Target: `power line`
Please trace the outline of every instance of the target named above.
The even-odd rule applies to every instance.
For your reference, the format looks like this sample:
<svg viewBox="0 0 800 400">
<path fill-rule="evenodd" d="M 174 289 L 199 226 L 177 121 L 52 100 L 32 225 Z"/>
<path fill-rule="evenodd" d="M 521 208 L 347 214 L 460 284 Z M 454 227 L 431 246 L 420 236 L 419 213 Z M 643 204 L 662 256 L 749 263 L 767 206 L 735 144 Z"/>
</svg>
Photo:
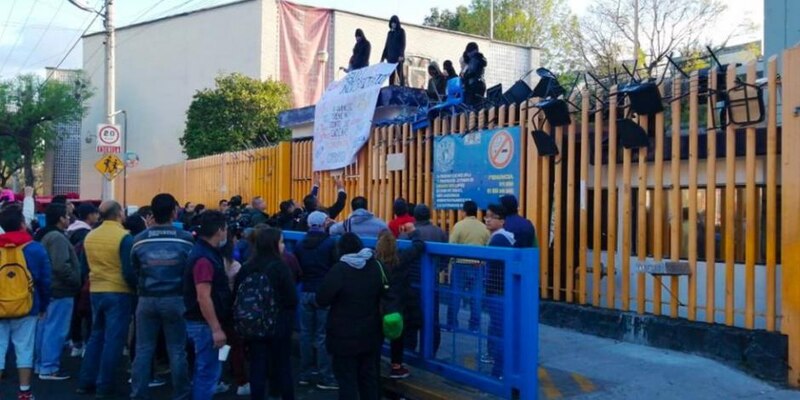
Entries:
<svg viewBox="0 0 800 400">
<path fill-rule="evenodd" d="M 71 53 L 75 48 L 82 38 L 88 31 L 103 11 L 105 7 L 104 7 L 98 12 L 97 12 L 75 42 L 72 45 L 66 53 L 42 83 L 41 86 L 42 86 L 51 78 L 53 74 L 61 65 Z"/>
<path fill-rule="evenodd" d="M 163 3 L 164 3 L 165 0 L 160 0 L 153 4 L 153 5 L 142 12 L 132 20 L 130 24 L 134 24 L 137 22 L 148 13 Z"/>
<path fill-rule="evenodd" d="M 3 63 L 0 67 L 0 76 L 2 76 L 2 73 L 6 65 L 10 59 L 17 47 L 19 43 L 23 36 L 25 29 L 38 1 L 39 0 L 35 0 L 32 5 L 23 25 L 22 29 L 20 30 L 20 34 L 18 35 L 14 44 L 8 54 Z"/>
<path fill-rule="evenodd" d="M 40 36 L 36 43 L 29 53 L 25 60 L 22 64 L 18 72 L 18 76 L 28 64 L 28 62 L 32 56 L 38 48 L 45 36 L 48 32 L 52 24 L 59 12 L 63 6 L 64 2 L 59 2 L 59 5 L 49 22 L 47 26 Z"/>
<path fill-rule="evenodd" d="M 0 42 L 1 44 L 5 33 L 8 26 L 16 4 L 16 0 L 12 3 L 11 9 L 7 17 L 5 24 L 3 25 L 3 29 L 0 33 Z"/>
</svg>

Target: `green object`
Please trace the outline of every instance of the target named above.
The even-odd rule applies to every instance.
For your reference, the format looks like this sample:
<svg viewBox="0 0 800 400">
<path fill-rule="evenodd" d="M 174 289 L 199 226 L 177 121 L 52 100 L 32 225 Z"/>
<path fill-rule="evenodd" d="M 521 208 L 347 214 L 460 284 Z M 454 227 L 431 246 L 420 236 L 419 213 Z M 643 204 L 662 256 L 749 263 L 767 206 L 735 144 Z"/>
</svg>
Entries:
<svg viewBox="0 0 800 400">
<path fill-rule="evenodd" d="M 391 340 L 397 339 L 402 335 L 403 327 L 403 318 L 401 314 L 397 312 L 384 315 L 383 320 L 383 330 L 384 336 Z"/>
</svg>

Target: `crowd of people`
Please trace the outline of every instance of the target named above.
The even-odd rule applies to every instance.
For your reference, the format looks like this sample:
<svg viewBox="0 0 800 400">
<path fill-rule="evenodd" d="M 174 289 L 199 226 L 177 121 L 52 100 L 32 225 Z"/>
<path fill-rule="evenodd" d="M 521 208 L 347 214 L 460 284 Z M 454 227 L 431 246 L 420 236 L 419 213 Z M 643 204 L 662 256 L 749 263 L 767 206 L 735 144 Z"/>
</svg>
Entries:
<svg viewBox="0 0 800 400">
<path fill-rule="evenodd" d="M 430 222 L 431 210 L 424 204 L 413 205 L 400 198 L 393 203 L 394 218 L 387 223 L 370 212 L 367 198 L 359 196 L 350 200 L 351 214 L 341 222 L 336 222 L 348 198 L 341 181 L 337 181 L 337 201 L 327 208 L 318 203 L 319 182 L 300 204 L 288 199 L 280 204 L 278 214 L 267 215 L 265 199 L 257 196 L 244 206 L 240 195 L 219 202 L 217 210 L 189 202 L 181 206 L 171 194 L 157 194 L 150 203 L 129 216 L 116 201 L 74 205 L 64 199 L 55 200 L 45 211 L 45 226 L 33 230 L 32 189 L 27 189 L 23 204 L 7 201 L 0 208 L 0 371 L 5 370 L 6 350 L 13 344 L 19 378 L 18 399 L 34 399 L 31 388 L 34 373 L 41 380 L 61 381 L 73 378 L 60 366 L 65 344 L 69 342 L 71 357 L 83 357 L 77 377 L 79 393 L 101 398 L 115 397 L 125 354 L 130 355 L 130 399 L 149 399 L 150 389 L 167 383 L 158 378 L 158 370 L 170 372 L 173 399 L 209 399 L 230 387 L 222 382 L 222 367 L 228 365 L 238 394 L 261 400 L 267 397 L 294 399 L 296 385 L 339 391 L 339 399 L 380 399 L 380 348 L 388 338 L 390 350 L 390 379 L 404 379 L 410 374 L 403 361 L 404 349 L 417 350 L 423 322 L 418 283 L 425 243 L 435 242 L 504 247 L 535 247 L 534 225 L 517 214 L 517 199 L 508 194 L 486 209 L 484 222 L 479 221 L 476 202 L 464 202 L 462 219 L 449 234 Z M 478 331 L 483 305 L 475 298 L 502 294 L 503 264 L 472 260 L 453 260 L 450 283 L 455 289 L 471 291 L 469 329 Z M 457 329 L 461 298 L 454 296 L 448 302 L 447 322 L 434 326 L 436 352 L 442 329 Z M 480 361 L 494 364 L 492 375 L 502 376 L 502 355 L 499 344 L 490 342 Z M 299 329 L 300 369 L 296 377 L 291 368 L 292 334 Z M 502 318 L 489 316 L 489 335 L 502 338 Z M 292 247 L 284 245 L 283 230 L 305 232 Z M 364 237 L 378 238 L 374 249 L 364 246 Z M 406 250 L 398 250 L 397 239 L 412 241 Z"/>
</svg>

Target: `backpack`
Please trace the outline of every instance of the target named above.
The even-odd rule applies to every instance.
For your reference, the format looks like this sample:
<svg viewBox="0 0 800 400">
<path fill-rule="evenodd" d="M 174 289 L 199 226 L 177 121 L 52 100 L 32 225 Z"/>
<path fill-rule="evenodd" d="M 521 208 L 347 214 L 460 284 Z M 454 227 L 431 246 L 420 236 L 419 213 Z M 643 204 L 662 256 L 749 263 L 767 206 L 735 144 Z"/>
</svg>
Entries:
<svg viewBox="0 0 800 400">
<path fill-rule="evenodd" d="M 263 272 L 255 272 L 248 275 L 240 284 L 237 289 L 233 308 L 234 316 L 234 328 L 243 338 L 273 338 L 276 334 L 280 308 L 276 302 L 274 288 L 267 274 Z"/>
<path fill-rule="evenodd" d="M 7 245 L 0 249 L 0 318 L 17 318 L 27 316 L 30 312 L 33 306 L 34 298 L 33 279 L 27 267 L 27 263 L 23 252 L 25 245 L 21 246 Z"/>
</svg>

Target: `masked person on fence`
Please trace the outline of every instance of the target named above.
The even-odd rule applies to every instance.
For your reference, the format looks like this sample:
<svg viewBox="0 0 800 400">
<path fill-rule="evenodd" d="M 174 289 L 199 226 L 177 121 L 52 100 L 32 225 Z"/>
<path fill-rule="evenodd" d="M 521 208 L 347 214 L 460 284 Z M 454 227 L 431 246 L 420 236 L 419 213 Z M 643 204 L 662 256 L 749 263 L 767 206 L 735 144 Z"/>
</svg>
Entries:
<svg viewBox="0 0 800 400">
<path fill-rule="evenodd" d="M 400 228 L 409 223 L 413 223 L 415 221 L 413 215 L 409 211 L 408 203 L 403 198 L 399 198 L 394 201 L 393 208 L 393 213 L 395 217 L 388 224 L 389 229 L 396 238 L 400 235 Z"/>
<path fill-rule="evenodd" d="M 125 219 L 122 207 L 116 201 L 106 201 L 100 205 L 101 225 L 88 234 L 84 244 L 89 270 L 89 282 L 93 324 L 91 334 L 81 366 L 78 393 L 84 394 L 96 393 L 98 397 L 111 397 L 118 382 L 116 371 L 119 365 L 131 321 L 133 306 L 133 294 L 137 285 L 137 278 L 131 263 L 131 251 L 133 238 L 123 226 Z"/>
<path fill-rule="evenodd" d="M 48 206 L 45 213 L 46 226 L 37 233 L 35 239 L 43 244 L 48 253 L 51 264 L 51 300 L 45 312 L 45 316 L 38 324 L 36 334 L 35 371 L 41 380 L 69 380 L 69 376 L 60 370 L 60 362 L 63 346 L 69 331 L 70 320 L 74 303 L 74 297 L 80 292 L 81 284 L 81 266 L 74 249 L 64 231 L 69 225 L 68 208 L 63 204 L 55 203 Z"/>
<path fill-rule="evenodd" d="M 71 357 L 82 357 L 85 349 L 85 343 L 91 330 L 91 311 L 88 274 L 89 275 L 88 267 L 85 256 L 84 241 L 89 232 L 97 225 L 100 216 L 97 207 L 87 202 L 78 206 L 76 210 L 77 220 L 68 227 L 67 234 L 81 264 L 81 291 L 75 296 L 70 326 L 71 352 Z"/>
<path fill-rule="evenodd" d="M 387 309 L 398 312 L 406 319 L 407 311 L 406 305 L 414 294 L 412 290 L 409 275 L 409 268 L 412 263 L 417 263 L 425 248 L 424 242 L 418 239 L 418 234 L 412 226 L 407 233 L 412 241 L 412 246 L 404 251 L 398 251 L 396 239 L 390 231 L 383 231 L 379 236 L 375 251 L 375 258 L 382 263 L 389 277 L 389 290 L 392 292 L 389 297 L 393 304 L 388 304 Z M 391 361 L 390 379 L 406 379 L 410 374 L 409 370 L 404 366 L 404 340 L 401 332 L 401 337 L 390 341 Z"/>
<path fill-rule="evenodd" d="M 342 235 L 345 233 L 351 232 L 360 236 L 373 237 L 377 237 L 380 232 L 388 228 L 385 222 L 368 211 L 368 202 L 366 198 L 361 196 L 354 198 L 351 202 L 352 213 L 345 221 L 334 224 L 330 229 L 331 235 Z"/>
<path fill-rule="evenodd" d="M 389 24 L 390 30 L 387 34 L 385 46 L 381 58 L 381 62 L 385 61 L 389 63 L 397 63 L 396 74 L 399 77 L 399 86 L 405 86 L 404 67 L 404 60 L 406 44 L 406 35 L 404 30 L 401 25 L 398 17 L 395 15 L 390 18 Z M 390 77 L 390 85 L 394 86 L 397 83 L 394 72 Z"/>
<path fill-rule="evenodd" d="M 218 350 L 226 344 L 227 338 L 222 327 L 232 319 L 232 306 L 233 296 L 228 281 L 221 250 L 227 242 L 228 234 L 225 214 L 215 211 L 207 211 L 200 216 L 196 240 L 188 258 L 183 279 L 183 296 L 186 309 L 184 316 L 186 320 L 188 337 L 194 348 L 195 358 L 192 391 L 192 399 L 211 399 L 221 374 L 221 363 L 218 356 Z"/>
<path fill-rule="evenodd" d="M 299 380 L 299 385 L 309 385 L 315 372 L 319 374 L 320 379 L 317 385 L 320 389 L 339 389 L 333 375 L 329 356 L 325 348 L 326 337 L 325 332 L 329 309 L 319 307 L 316 302 L 316 292 L 326 275 L 334 264 L 338 261 L 336 249 L 336 240 L 326 233 L 325 226 L 327 215 L 319 211 L 315 211 L 308 216 L 309 231 L 294 247 L 294 254 L 298 260 L 303 273 L 300 300 L 301 315 L 300 324 L 300 343 L 301 365 Z M 314 351 L 315 346 L 317 350 L 315 358 Z"/>
<path fill-rule="evenodd" d="M 514 247 L 523 248 L 538 247 L 535 228 L 530 220 L 528 220 L 518 214 L 518 200 L 513 194 L 508 194 L 500 197 L 500 202 L 504 210 L 505 216 L 505 222 L 504 229 L 514 235 L 515 241 Z"/>
<path fill-rule="evenodd" d="M 474 42 L 470 42 L 466 48 L 465 54 L 468 58 L 466 60 L 466 67 L 462 74 L 464 90 L 464 97 L 466 105 L 474 106 L 480 104 L 485 97 L 486 85 L 484 79 L 485 68 L 488 66 L 487 61 L 483 54 L 479 52 L 478 45 Z"/>
<path fill-rule="evenodd" d="M 482 264 L 480 260 L 460 259 L 454 259 L 451 270 L 450 281 L 452 291 L 447 314 L 447 325 L 452 329 L 458 329 L 458 316 L 463 294 L 469 287 L 468 295 L 470 306 L 469 331 L 479 331 L 481 324 L 481 297 L 483 293 L 483 285 Z M 455 244 L 460 244 L 478 246 L 483 246 L 488 243 L 490 234 L 484 223 L 480 222 L 477 218 L 478 207 L 474 201 L 469 200 L 463 203 L 462 209 L 464 218 L 455 225 L 450 233 L 449 242 Z"/>
<path fill-rule="evenodd" d="M 151 368 L 160 332 L 164 332 L 172 377 L 174 399 L 189 399 L 190 387 L 186 354 L 186 324 L 183 318 L 185 307 L 183 300 L 183 273 L 190 252 L 194 246 L 192 234 L 172 226 L 178 215 L 178 203 L 171 194 L 158 194 L 152 200 L 151 205 L 155 224 L 135 237 L 132 252 L 132 264 L 138 276 L 138 302 L 136 310 L 136 350 L 132 368 L 131 399 L 148 399 L 152 372 Z"/>
<path fill-rule="evenodd" d="M 308 225 L 306 220 L 308 215 L 313 212 L 318 210 L 323 211 L 318 199 L 319 186 L 320 184 L 318 175 L 316 175 L 314 184 L 311 193 L 303 199 L 303 203 L 304 209 L 298 226 L 298 230 L 303 231 L 308 231 Z M 324 210 L 331 219 L 336 219 L 344 208 L 347 197 L 342 179 L 338 176 L 335 181 L 337 192 L 337 198 L 334 204 L 329 207 L 325 207 Z"/>
<path fill-rule="evenodd" d="M 18 400 L 30 400 L 34 398 L 31 389 L 31 375 L 34 359 L 35 332 L 37 325 L 37 316 L 42 318 L 50 302 L 51 272 L 50 260 L 46 251 L 40 243 L 34 242 L 28 231 L 21 208 L 15 205 L 5 205 L 0 211 L 0 227 L 5 233 L 0 234 L 0 267 L 4 271 L 0 281 L 0 292 L 5 300 L 0 305 L 0 375 L 5 369 L 9 342 L 13 343 L 19 377 Z"/>
<path fill-rule="evenodd" d="M 486 269 L 486 288 L 489 318 L 488 341 L 487 345 L 488 353 L 481 356 L 480 361 L 486 364 L 494 364 L 492 368 L 492 375 L 496 377 L 503 377 L 503 341 L 505 337 L 503 323 L 504 265 L 502 261 L 488 261 Z M 500 205 L 494 204 L 489 206 L 484 219 L 487 229 L 492 233 L 487 246 L 502 247 L 514 247 L 516 242 L 514 234 L 503 228 L 506 222 L 505 209 Z"/>
<path fill-rule="evenodd" d="M 297 293 L 290 269 L 282 260 L 284 249 L 283 235 L 279 229 L 265 226 L 258 226 L 253 233 L 254 256 L 245 263 L 236 279 L 235 292 L 235 324 L 237 331 L 245 341 L 249 358 L 251 399 L 263 399 L 266 394 L 266 382 L 269 375 L 270 391 L 286 400 L 294 399 L 294 385 L 291 366 L 291 337 L 297 303 Z"/>
<path fill-rule="evenodd" d="M 320 307 L 331 307 L 327 323 L 326 347 L 331 355 L 334 374 L 339 384 L 339 399 L 344 400 L 358 399 L 369 400 L 380 398 L 379 373 L 380 347 L 383 339 L 382 328 L 381 301 L 384 294 L 384 275 L 383 268 L 373 256 L 373 250 L 364 247 L 360 238 L 352 232 L 347 232 L 339 239 L 338 248 L 340 259 L 327 274 L 317 292 L 316 300 Z"/>
<path fill-rule="evenodd" d="M 371 50 L 371 43 L 366 38 L 363 31 L 360 29 L 356 29 L 355 34 L 356 43 L 353 49 L 353 53 L 349 61 L 349 65 L 345 70 L 345 72 L 349 72 L 369 66 L 369 61 Z"/>
<path fill-rule="evenodd" d="M 422 318 L 421 297 L 419 289 L 421 274 L 421 261 L 409 263 L 409 278 L 412 284 L 411 295 L 408 299 L 404 333 L 404 341 L 407 349 L 416 351 L 423 322 Z M 416 234 L 417 239 L 427 242 L 435 242 L 448 243 L 448 237 L 444 230 L 430 223 L 431 211 L 425 204 L 417 204 L 414 209 L 415 224 L 410 229 L 406 228 L 399 238 L 410 241 L 412 232 Z M 433 329 L 434 335 L 434 353 L 438 351 L 441 341 L 441 331 L 439 317 L 439 289 L 434 294 L 434 325 Z M 447 266 L 445 261 L 436 266 L 437 271 Z"/>
</svg>

